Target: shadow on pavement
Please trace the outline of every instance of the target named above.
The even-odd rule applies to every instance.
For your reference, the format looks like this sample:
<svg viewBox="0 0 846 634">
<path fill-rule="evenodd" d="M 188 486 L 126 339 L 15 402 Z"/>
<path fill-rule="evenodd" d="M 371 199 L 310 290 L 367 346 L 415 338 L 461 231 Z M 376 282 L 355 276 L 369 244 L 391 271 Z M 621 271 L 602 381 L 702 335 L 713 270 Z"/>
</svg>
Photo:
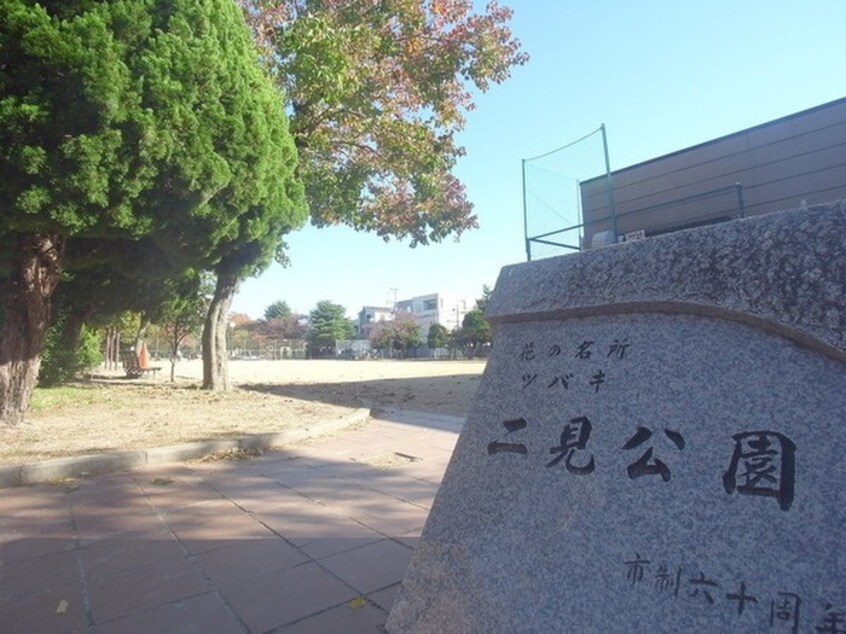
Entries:
<svg viewBox="0 0 846 634">
<path fill-rule="evenodd" d="M 263 632 L 284 626 L 286 632 L 380 632 L 433 501 L 458 434 L 451 430 L 428 429 L 389 420 L 376 420 L 365 429 L 345 432 L 307 447 L 269 453 L 255 460 L 162 465 L 128 473 L 90 478 L 63 484 L 22 487 L 5 491 L 0 499 L 0 621 L 5 631 L 49 632 L 140 632 L 163 631 Z"/>
</svg>

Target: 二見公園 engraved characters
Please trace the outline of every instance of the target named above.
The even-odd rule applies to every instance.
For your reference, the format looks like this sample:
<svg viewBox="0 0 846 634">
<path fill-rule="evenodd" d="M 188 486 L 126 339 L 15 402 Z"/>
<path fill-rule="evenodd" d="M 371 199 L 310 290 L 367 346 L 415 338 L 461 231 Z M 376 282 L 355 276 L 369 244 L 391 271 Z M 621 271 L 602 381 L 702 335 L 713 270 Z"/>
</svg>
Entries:
<svg viewBox="0 0 846 634">
<path fill-rule="evenodd" d="M 764 496 L 776 498 L 782 510 L 789 511 L 794 499 L 795 475 L 795 444 L 783 434 L 771 431 L 754 431 L 734 434 L 735 447 L 728 470 L 724 473 L 723 482 L 725 491 L 730 494 L 736 492 L 742 495 Z"/>
<path fill-rule="evenodd" d="M 650 446 L 638 459 L 627 467 L 627 474 L 630 479 L 635 479 L 645 476 L 658 475 L 667 483 L 671 478 L 671 473 L 667 464 L 654 456 L 654 448 Z M 651 438 L 653 434 L 651 430 L 640 425 L 634 435 L 624 444 L 623 449 L 628 450 L 633 449 L 641 445 Z M 667 429 L 663 429 L 664 434 L 678 450 L 683 450 L 685 446 L 685 441 L 679 432 Z"/>
<path fill-rule="evenodd" d="M 564 427 L 560 435 L 559 445 L 550 448 L 549 453 L 557 456 L 545 466 L 552 467 L 563 460 L 567 471 L 576 475 L 584 475 L 592 473 L 595 468 L 594 457 L 591 453 L 589 460 L 576 465 L 574 458 L 577 452 L 584 451 L 590 438 L 592 428 L 590 420 L 586 417 L 577 417 L 572 419 Z"/>
<path fill-rule="evenodd" d="M 493 455 L 499 453 L 510 453 L 522 455 L 524 456 L 528 454 L 528 449 L 524 443 L 512 442 L 508 442 L 502 439 L 490 442 L 487 446 L 487 451 L 488 455 Z M 527 426 L 527 421 L 523 417 L 515 419 L 507 420 L 502 423 L 506 430 L 506 436 L 521 430 Z"/>
</svg>

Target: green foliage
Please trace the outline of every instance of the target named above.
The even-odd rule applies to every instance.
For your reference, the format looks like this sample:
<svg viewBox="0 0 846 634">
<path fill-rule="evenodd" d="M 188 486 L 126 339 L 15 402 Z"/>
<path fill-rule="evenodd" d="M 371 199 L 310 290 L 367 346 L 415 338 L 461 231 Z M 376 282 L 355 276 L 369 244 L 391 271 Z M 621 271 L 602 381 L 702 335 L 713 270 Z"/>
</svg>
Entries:
<svg viewBox="0 0 846 634">
<path fill-rule="evenodd" d="M 141 326 L 156 318 L 167 298 L 171 279 L 179 277 L 180 273 L 166 262 L 163 254 L 152 246 L 150 240 L 97 240 L 74 238 L 68 241 L 66 252 L 66 268 L 53 299 L 54 308 L 74 314 L 87 324 L 95 326 L 116 325 L 123 332 L 138 332 Z M 124 315 L 132 315 L 131 323 L 119 324 Z"/>
<path fill-rule="evenodd" d="M 292 311 L 286 302 L 282 300 L 278 300 L 267 307 L 264 313 L 264 317 L 266 320 L 279 319 L 286 319 L 292 315 Z"/>
<path fill-rule="evenodd" d="M 5 220 L 0 231 L 0 272 L 14 269 L 16 234 L 23 232 L 51 232 L 83 242 L 82 253 L 93 247 L 93 255 L 68 261 L 68 271 L 87 271 L 97 265 L 130 278 L 165 278 L 187 268 L 223 268 L 242 277 L 262 269 L 275 256 L 283 234 L 303 223 L 307 213 L 301 184 L 294 176 L 297 155 L 281 104 L 281 95 L 257 63 L 256 49 L 242 16 L 231 0 L 117 0 L 109 2 L 77 0 L 39 5 L 26 0 L 0 0 L 0 201 Z M 151 256 L 134 259 L 127 255 L 140 250 Z"/>
<path fill-rule="evenodd" d="M 107 325 L 114 326 L 119 332 L 126 333 L 135 333 L 139 331 L 141 326 L 141 318 L 139 313 L 127 310 L 120 313 L 112 318 Z"/>
<path fill-rule="evenodd" d="M 477 309 L 473 309 L 465 314 L 458 337 L 460 341 L 463 345 L 475 348 L 491 342 L 491 328 L 481 311 Z"/>
<path fill-rule="evenodd" d="M 189 322 L 198 328 L 202 323 L 208 304 L 208 298 L 212 289 L 212 283 L 209 275 L 203 274 L 196 270 L 190 269 L 177 276 L 165 279 L 162 284 L 161 299 L 158 303 L 156 312 L 150 314 L 151 322 L 161 326 L 173 321 L 180 321 Z"/>
<path fill-rule="evenodd" d="M 484 314 L 487 310 L 488 305 L 493 291 L 489 286 L 485 284 L 482 288 L 482 297 L 476 300 L 475 308 Z"/>
<path fill-rule="evenodd" d="M 307 218 L 303 186 L 294 173 L 298 157 L 284 111 L 283 98 L 259 64 L 257 51 L 241 12 L 231 0 L 70 0 L 37 4 L 31 0 L 0 0 L 0 206 L 4 217 L 0 233 L 0 302 L 10 304 L 39 291 L 14 279 L 24 258 L 21 236 L 49 236 L 45 243 L 58 245 L 50 260 L 53 269 L 69 271 L 66 294 L 83 307 L 86 319 L 103 320 L 125 309 L 140 310 L 146 319 L 158 310 L 159 288 L 188 269 L 213 270 L 222 282 L 214 297 L 218 308 L 230 301 L 240 280 L 263 269 L 275 257 L 285 259 L 283 236 Z M 7 322 L 0 338 L 23 327 Z M 41 331 L 27 335 L 36 349 Z M 62 261 L 64 245 L 75 257 Z M 208 309 L 218 318 L 227 311 Z M 204 346 L 214 356 L 216 344 Z"/>
<path fill-rule="evenodd" d="M 151 155 L 158 147 L 149 137 L 152 127 L 152 114 L 143 110 L 139 93 L 139 77 L 134 79 L 126 63 L 149 35 L 150 23 L 144 3 L 122 2 L 107 3 L 75 2 L 63 3 L 56 16 L 42 6 L 21 0 L 1 0 L 0 5 L 0 68 L 4 69 L 0 77 L 0 205 L 4 210 L 4 232 L 57 232 L 65 236 L 83 233 L 137 236 L 149 229 L 151 218 L 134 203 L 138 193 L 153 185 L 155 174 Z M 121 26 L 120 37 L 115 37 L 117 26 Z M 127 144 L 133 145 L 134 152 L 127 152 Z"/>
<path fill-rule="evenodd" d="M 38 379 L 39 385 L 49 387 L 60 385 L 73 379 L 102 362 L 99 334 L 94 330 L 83 327 L 79 333 L 74 333 L 75 337 L 68 337 L 67 325 L 68 320 L 67 315 L 60 315 L 58 319 L 54 319 L 47 334 Z"/>
<path fill-rule="evenodd" d="M 241 278 L 257 273 L 273 259 L 284 234 L 303 223 L 307 214 L 302 183 L 294 177 L 297 155 L 282 107 L 282 97 L 257 64 L 256 50 L 232 0 L 199 1 L 194 8 L 168 34 L 157 37 L 157 65 L 146 70 L 155 76 L 149 104 L 166 119 L 175 149 L 169 158 L 174 166 L 195 165 L 186 173 L 188 189 L 200 195 L 191 199 L 193 213 L 180 217 L 184 222 L 176 224 L 171 217 L 169 192 L 161 191 L 156 209 L 168 229 L 155 241 L 171 258 L 188 253 L 192 263 L 212 267 Z M 178 85 L 169 80 L 172 68 L 185 69 L 190 75 L 181 76 Z"/>
<path fill-rule="evenodd" d="M 315 225 L 343 223 L 387 237 L 410 238 L 412 246 L 439 240 L 477 225 L 462 184 L 451 173 L 459 157 L 465 153 L 454 138 L 464 125 L 463 112 L 473 107 L 471 90 L 486 91 L 491 82 L 505 81 L 511 67 L 527 60 L 507 26 L 512 12 L 492 1 L 481 14 L 474 14 L 470 0 L 441 0 L 434 3 L 410 0 L 238 0 L 264 52 L 264 60 L 284 89 L 290 106 L 292 131 L 300 151 L 301 169 Z"/>
<path fill-rule="evenodd" d="M 432 323 L 428 331 L 427 340 L 428 347 L 432 349 L 439 348 L 443 348 L 448 346 L 450 342 L 450 332 L 446 327 L 439 323 Z"/>
<path fill-rule="evenodd" d="M 488 285 L 483 285 L 481 298 L 477 299 L 475 308 L 467 312 L 464 317 L 462 323 L 455 336 L 456 342 L 463 347 L 471 348 L 475 351 L 482 346 L 492 343 L 492 332 L 490 324 L 484 316 L 493 290 Z"/>
<path fill-rule="evenodd" d="M 165 280 L 163 284 L 162 299 L 155 314 L 151 316 L 151 321 L 159 327 L 166 338 L 172 359 L 176 357 L 180 343 L 187 335 L 199 333 L 209 306 L 210 280 L 195 270 L 189 270 L 180 276 Z"/>
<path fill-rule="evenodd" d="M 344 306 L 325 300 L 319 302 L 309 315 L 309 330 L 307 339 L 314 353 L 329 348 L 334 348 L 335 341 L 349 339 L 353 337 L 355 330 L 353 322 L 345 316 L 346 312 Z"/>
</svg>

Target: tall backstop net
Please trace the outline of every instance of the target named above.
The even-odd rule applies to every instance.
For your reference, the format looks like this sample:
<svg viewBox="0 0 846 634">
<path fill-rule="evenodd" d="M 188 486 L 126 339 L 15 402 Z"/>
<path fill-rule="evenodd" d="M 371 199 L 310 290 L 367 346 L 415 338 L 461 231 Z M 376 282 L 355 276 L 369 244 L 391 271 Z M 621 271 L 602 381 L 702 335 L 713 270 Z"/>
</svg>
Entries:
<svg viewBox="0 0 846 634">
<path fill-rule="evenodd" d="M 613 194 L 604 124 L 599 128 L 572 142 L 543 154 L 522 160 L 524 230 L 527 259 L 531 260 L 560 255 L 584 248 L 584 221 L 582 211 L 582 182 L 587 180 L 596 181 L 597 177 L 603 177 L 607 187 L 609 208 L 613 210 Z"/>
</svg>

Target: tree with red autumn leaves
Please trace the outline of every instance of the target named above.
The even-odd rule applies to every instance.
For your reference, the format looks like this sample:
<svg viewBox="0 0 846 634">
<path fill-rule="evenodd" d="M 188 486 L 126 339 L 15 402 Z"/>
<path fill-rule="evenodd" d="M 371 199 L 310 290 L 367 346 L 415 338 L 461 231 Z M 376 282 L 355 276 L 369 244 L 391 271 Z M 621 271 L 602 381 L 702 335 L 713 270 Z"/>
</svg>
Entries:
<svg viewBox="0 0 846 634">
<path fill-rule="evenodd" d="M 283 90 L 300 161 L 298 175 L 304 180 L 312 221 L 317 226 L 344 224 L 388 238 L 409 238 L 411 246 L 435 242 L 478 225 L 464 187 L 451 172 L 463 151 L 454 138 L 465 124 L 464 113 L 474 107 L 472 90 L 483 91 L 509 77 L 511 67 L 528 60 L 507 25 L 513 12 L 492 0 L 483 13 L 474 13 L 471 0 L 238 0 L 263 54 L 263 60 Z"/>
</svg>

